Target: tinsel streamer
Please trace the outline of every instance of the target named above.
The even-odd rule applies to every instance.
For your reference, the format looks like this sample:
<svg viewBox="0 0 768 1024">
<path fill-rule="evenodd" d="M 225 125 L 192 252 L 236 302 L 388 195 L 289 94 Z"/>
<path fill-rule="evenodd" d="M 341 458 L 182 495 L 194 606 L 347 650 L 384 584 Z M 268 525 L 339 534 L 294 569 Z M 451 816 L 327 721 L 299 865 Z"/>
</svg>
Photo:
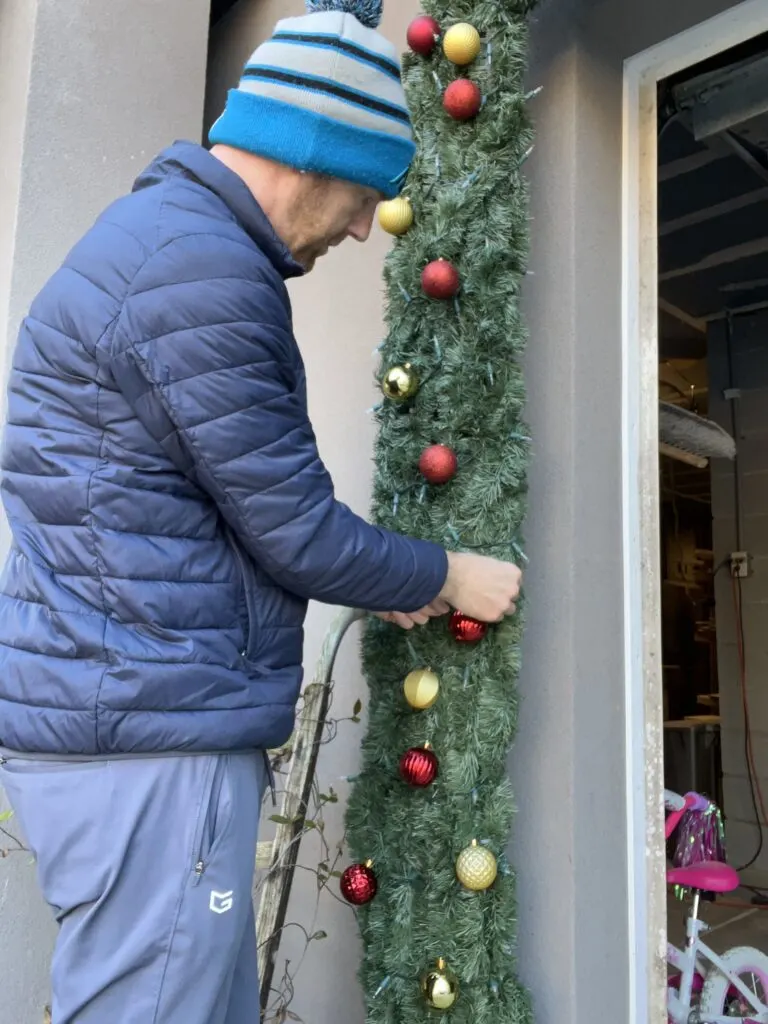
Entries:
<svg viewBox="0 0 768 1024">
<path fill-rule="evenodd" d="M 725 835 L 721 812 L 713 803 L 705 810 L 690 810 L 685 813 L 678 827 L 677 843 L 673 859 L 674 867 L 683 868 L 705 862 L 726 862 Z"/>
<path fill-rule="evenodd" d="M 678 826 L 677 833 L 677 842 L 673 856 L 673 865 L 677 868 L 685 868 L 708 861 L 726 863 L 725 835 L 721 812 L 717 806 L 711 803 L 706 809 L 686 811 Z M 680 886 L 675 886 L 675 895 L 678 900 L 683 900 L 687 894 L 687 890 Z"/>
</svg>

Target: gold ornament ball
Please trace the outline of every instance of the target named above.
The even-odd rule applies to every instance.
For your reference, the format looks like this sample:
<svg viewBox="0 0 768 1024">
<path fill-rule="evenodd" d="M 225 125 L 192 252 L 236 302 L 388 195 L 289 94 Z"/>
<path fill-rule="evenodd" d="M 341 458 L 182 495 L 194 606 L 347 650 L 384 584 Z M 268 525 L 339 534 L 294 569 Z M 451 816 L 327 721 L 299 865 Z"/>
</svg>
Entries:
<svg viewBox="0 0 768 1024">
<path fill-rule="evenodd" d="M 380 226 L 390 234 L 398 236 L 403 235 L 409 230 L 414 220 L 413 210 L 409 199 L 402 197 L 380 203 L 378 215 Z"/>
<path fill-rule="evenodd" d="M 418 389 L 419 383 L 418 378 L 410 364 L 406 363 L 402 366 L 395 366 L 389 369 L 382 380 L 382 390 L 385 396 L 395 401 L 404 401 L 414 396 Z"/>
<path fill-rule="evenodd" d="M 464 66 L 473 62 L 479 55 L 481 48 L 481 38 L 479 33 L 473 25 L 466 23 L 460 23 L 451 27 L 445 34 L 443 44 L 445 56 L 452 62 L 460 66 Z"/>
<path fill-rule="evenodd" d="M 408 674 L 404 682 L 404 693 L 406 700 L 411 707 L 418 710 L 424 710 L 430 708 L 437 700 L 439 693 L 439 678 L 431 669 L 417 669 Z"/>
<path fill-rule="evenodd" d="M 459 996 L 459 987 L 458 980 L 453 972 L 448 969 L 444 960 L 440 959 L 434 968 L 426 972 L 421 979 L 421 989 L 424 997 L 430 1007 L 437 1010 L 448 1010 L 453 1006 Z"/>
<path fill-rule="evenodd" d="M 478 844 L 477 840 L 473 840 L 471 845 L 461 852 L 456 863 L 456 875 L 461 884 L 466 888 L 473 891 L 481 891 L 489 888 L 497 878 L 498 868 L 496 859 L 492 852 Z"/>
</svg>

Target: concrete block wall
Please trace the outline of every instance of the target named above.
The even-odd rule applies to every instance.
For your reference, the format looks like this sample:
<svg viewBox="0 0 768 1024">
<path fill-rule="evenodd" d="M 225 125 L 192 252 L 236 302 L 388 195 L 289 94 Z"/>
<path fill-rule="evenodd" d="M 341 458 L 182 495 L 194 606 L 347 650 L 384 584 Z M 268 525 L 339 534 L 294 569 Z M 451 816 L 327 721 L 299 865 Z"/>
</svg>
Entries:
<svg viewBox="0 0 768 1024">
<path fill-rule="evenodd" d="M 730 329 L 724 320 L 711 325 L 708 336 L 711 417 L 731 432 L 731 404 L 724 396 L 725 389 L 733 387 L 742 391 L 734 405 L 738 459 L 736 465 L 720 459 L 712 462 L 712 503 L 715 567 L 736 550 L 746 550 L 752 556 L 750 577 L 741 581 L 742 616 L 746 670 L 746 693 L 750 716 L 753 752 L 759 784 L 768 803 L 768 311 L 733 317 Z M 730 861 L 738 866 L 752 859 L 760 839 L 747 774 L 744 715 L 737 641 L 737 621 L 732 582 L 727 566 L 719 571 L 716 581 L 716 608 L 725 810 L 728 821 L 728 841 Z M 765 846 L 754 868 L 768 873 L 768 829 L 764 829 Z M 740 537 L 737 527 L 736 485 L 740 495 Z"/>
</svg>

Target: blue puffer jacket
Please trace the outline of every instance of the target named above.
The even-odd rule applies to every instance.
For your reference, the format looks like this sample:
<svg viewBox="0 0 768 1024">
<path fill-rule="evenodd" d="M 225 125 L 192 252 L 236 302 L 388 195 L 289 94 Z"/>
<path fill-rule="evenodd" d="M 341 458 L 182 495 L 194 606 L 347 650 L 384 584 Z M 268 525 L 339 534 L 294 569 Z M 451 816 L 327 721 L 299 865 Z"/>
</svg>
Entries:
<svg viewBox="0 0 768 1024">
<path fill-rule="evenodd" d="M 165 152 L 81 240 L 35 301 L 22 327 L 11 374 L 1 490 L 14 541 L 0 584 L 0 746 L 28 753 L 93 755 L 262 748 L 281 744 L 290 735 L 301 678 L 303 624 L 307 599 L 377 610 L 412 610 L 433 600 L 444 584 L 448 564 L 441 548 L 374 528 L 336 501 L 308 419 L 303 364 L 293 336 L 285 278 L 300 272 L 243 182 L 200 146 L 180 142 Z"/>
</svg>

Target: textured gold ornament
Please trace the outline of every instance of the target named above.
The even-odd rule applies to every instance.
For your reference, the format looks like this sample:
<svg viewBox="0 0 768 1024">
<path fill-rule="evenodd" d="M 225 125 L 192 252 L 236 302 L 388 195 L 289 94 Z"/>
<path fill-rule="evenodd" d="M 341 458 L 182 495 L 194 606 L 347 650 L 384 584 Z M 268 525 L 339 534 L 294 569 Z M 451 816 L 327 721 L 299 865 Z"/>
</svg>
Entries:
<svg viewBox="0 0 768 1024">
<path fill-rule="evenodd" d="M 404 695 L 409 705 L 413 708 L 419 710 L 427 709 L 435 703 L 439 694 L 439 678 L 432 670 L 422 668 L 410 672 L 404 682 Z"/>
<path fill-rule="evenodd" d="M 398 236 L 405 234 L 413 224 L 414 218 L 413 210 L 410 201 L 404 197 L 398 197 L 391 200 L 383 202 L 379 206 L 378 216 L 381 227 L 390 234 Z"/>
<path fill-rule="evenodd" d="M 410 364 L 407 363 L 401 366 L 395 366 L 389 369 L 383 378 L 381 386 L 385 396 L 395 401 L 404 401 L 414 396 L 418 390 L 419 384 L 418 378 Z"/>
<path fill-rule="evenodd" d="M 497 876 L 498 868 L 496 859 L 492 852 L 478 844 L 477 840 L 473 840 L 471 845 L 462 851 L 456 862 L 456 875 L 461 884 L 466 888 L 473 891 L 481 891 L 490 887 L 494 882 Z"/>
<path fill-rule="evenodd" d="M 459 987 L 458 980 L 453 972 L 448 969 L 444 960 L 440 958 L 437 962 L 435 967 L 425 973 L 421 979 L 421 987 L 422 993 L 429 1006 L 438 1010 L 448 1010 L 453 1006 L 459 996 Z"/>
<path fill-rule="evenodd" d="M 452 62 L 460 66 L 464 66 L 473 62 L 479 55 L 481 48 L 481 38 L 479 33 L 473 25 L 466 23 L 458 23 L 447 30 L 444 36 L 443 49 L 446 57 Z"/>
</svg>

